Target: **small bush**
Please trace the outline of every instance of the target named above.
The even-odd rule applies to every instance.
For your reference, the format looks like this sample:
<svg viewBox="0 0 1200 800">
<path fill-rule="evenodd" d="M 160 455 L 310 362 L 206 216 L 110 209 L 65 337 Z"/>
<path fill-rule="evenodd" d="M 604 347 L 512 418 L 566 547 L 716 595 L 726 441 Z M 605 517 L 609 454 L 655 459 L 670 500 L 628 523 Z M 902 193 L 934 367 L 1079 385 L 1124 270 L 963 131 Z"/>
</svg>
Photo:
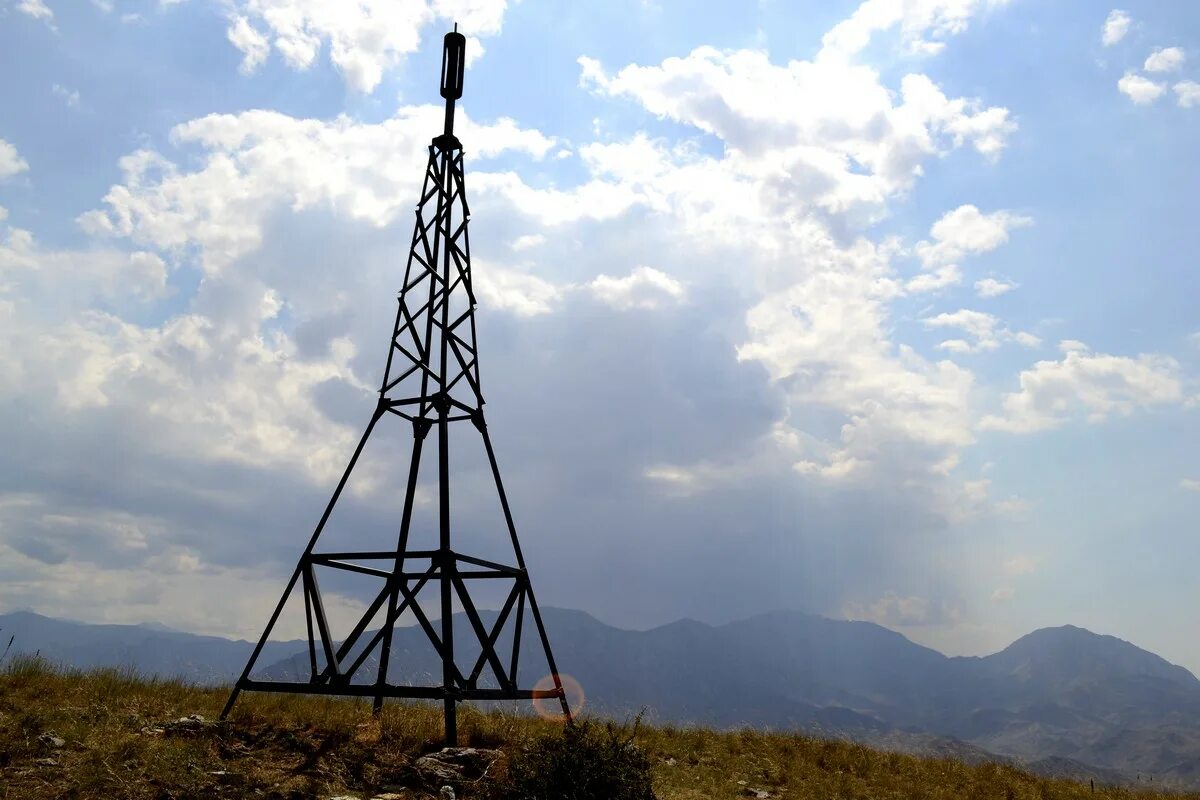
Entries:
<svg viewBox="0 0 1200 800">
<path fill-rule="evenodd" d="M 584 721 L 567 724 L 558 732 L 541 736 L 517 749 L 509 758 L 506 775 L 497 783 L 495 797 L 499 800 L 655 800 L 652 784 L 650 762 L 644 751 L 632 741 L 637 734 L 638 720 L 628 732 L 610 723 L 603 726 Z"/>
</svg>

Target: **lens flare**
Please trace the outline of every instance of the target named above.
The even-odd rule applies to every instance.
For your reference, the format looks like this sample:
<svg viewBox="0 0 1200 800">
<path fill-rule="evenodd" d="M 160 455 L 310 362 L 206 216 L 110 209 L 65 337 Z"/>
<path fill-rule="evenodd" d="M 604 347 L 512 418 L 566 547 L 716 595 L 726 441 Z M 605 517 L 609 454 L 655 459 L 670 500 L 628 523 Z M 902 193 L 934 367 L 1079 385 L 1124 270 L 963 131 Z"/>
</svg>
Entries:
<svg viewBox="0 0 1200 800">
<path fill-rule="evenodd" d="M 585 704 L 585 693 L 580 683 L 570 675 L 564 674 L 558 674 L 558 679 L 562 686 L 566 699 L 571 711 L 572 716 L 578 716 Z M 566 718 L 558 697 L 535 697 L 532 702 L 535 712 L 543 719 L 558 722 L 565 722 Z M 551 674 L 542 678 L 535 684 L 534 689 L 541 691 L 553 691 L 557 688 L 555 682 L 555 676 Z"/>
</svg>

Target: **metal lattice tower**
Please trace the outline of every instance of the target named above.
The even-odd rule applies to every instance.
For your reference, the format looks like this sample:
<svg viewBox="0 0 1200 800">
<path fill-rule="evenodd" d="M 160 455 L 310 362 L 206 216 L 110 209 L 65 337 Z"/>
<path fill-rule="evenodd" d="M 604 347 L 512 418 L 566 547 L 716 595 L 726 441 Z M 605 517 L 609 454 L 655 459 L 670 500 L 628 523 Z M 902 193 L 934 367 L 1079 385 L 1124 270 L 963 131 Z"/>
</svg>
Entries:
<svg viewBox="0 0 1200 800">
<path fill-rule="evenodd" d="M 441 85 L 446 110 L 444 132 L 432 140 L 398 309 L 377 406 L 279 602 L 221 714 L 224 719 L 243 690 L 373 697 L 377 712 L 387 697 L 443 700 L 446 744 L 456 744 L 456 704 L 465 700 L 559 699 L 564 717 L 570 720 L 570 710 L 533 592 L 484 417 L 476 348 L 475 297 L 472 289 L 462 145 L 453 133 L 455 101 L 462 96 L 465 38 L 456 31 L 445 35 Z M 316 546 L 374 428 L 388 416 L 409 421 L 413 432 L 411 460 L 396 550 L 319 553 Z M 481 436 L 512 547 L 515 565 L 506 565 L 456 552 L 451 548 L 449 438 L 451 425 L 467 423 Z M 303 594 L 308 636 L 309 677 L 308 681 L 260 680 L 249 676 L 296 585 Z M 350 633 L 338 642 L 332 637 L 314 567 L 382 578 L 384 583 Z M 405 611 L 411 612 L 442 663 L 440 686 L 392 685 L 387 678 L 395 623 Z M 437 437 L 438 549 L 408 550 L 423 445 L 432 432 Z M 522 627 L 527 608 L 535 624 L 553 682 L 553 689 L 519 688 L 517 671 Z M 493 624 L 486 626 L 471 598 L 467 582 L 476 579 L 510 579 L 513 584 Z M 455 660 L 453 617 L 456 598 L 480 644 L 479 656 L 465 675 Z M 437 616 L 433 621 L 417 596 L 429 583 L 440 587 Z M 379 666 L 372 683 L 353 682 L 373 654 Z M 496 645 L 511 622 L 512 648 L 503 662 Z M 485 667 L 490 668 L 496 687 L 479 686 Z M 382 611 L 382 623 L 375 631 L 366 630 Z"/>
</svg>

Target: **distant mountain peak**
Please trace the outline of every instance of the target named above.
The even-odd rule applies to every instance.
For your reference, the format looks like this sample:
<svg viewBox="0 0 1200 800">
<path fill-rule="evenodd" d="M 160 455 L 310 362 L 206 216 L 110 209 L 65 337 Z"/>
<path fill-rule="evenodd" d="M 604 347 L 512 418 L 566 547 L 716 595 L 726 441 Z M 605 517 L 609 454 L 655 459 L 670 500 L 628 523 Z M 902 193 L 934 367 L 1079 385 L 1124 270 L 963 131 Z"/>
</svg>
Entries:
<svg viewBox="0 0 1200 800">
<path fill-rule="evenodd" d="M 1066 682 L 1077 683 L 1099 677 L 1152 677 L 1191 685 L 1200 684 L 1189 671 L 1116 636 L 1100 634 L 1072 624 L 1038 629 L 1018 639 L 1003 650 L 982 660 L 1010 674 L 1028 679 L 1034 678 L 1060 685 Z"/>
</svg>

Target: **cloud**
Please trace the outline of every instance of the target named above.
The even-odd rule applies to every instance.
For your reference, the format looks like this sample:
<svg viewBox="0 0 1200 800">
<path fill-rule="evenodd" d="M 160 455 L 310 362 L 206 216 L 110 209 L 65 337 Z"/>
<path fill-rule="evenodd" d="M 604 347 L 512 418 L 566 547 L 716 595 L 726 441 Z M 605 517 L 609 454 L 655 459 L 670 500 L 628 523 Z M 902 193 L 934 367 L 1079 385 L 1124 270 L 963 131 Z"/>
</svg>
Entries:
<svg viewBox="0 0 1200 800">
<path fill-rule="evenodd" d="M 1090 422 L 1098 422 L 1113 414 L 1129 415 L 1136 410 L 1181 403 L 1183 399 L 1178 363 L 1170 357 L 1151 354 L 1128 357 L 1092 353 L 1081 343 L 1067 340 L 1059 344 L 1065 356 L 1059 361 L 1042 360 L 1019 375 L 1020 391 L 1006 394 L 1002 402 L 1004 414 L 985 416 L 980 423 L 980 428 L 1025 433 L 1057 428 L 1082 415 Z"/>
<path fill-rule="evenodd" d="M 378 86 L 386 71 L 399 65 L 406 56 L 416 51 L 426 29 L 434 24 L 457 22 L 462 32 L 474 37 L 498 34 L 507 5 L 507 0 L 362 0 L 349 4 L 336 0 L 229 0 L 230 14 L 229 39 L 244 55 L 241 69 L 248 74 L 264 63 L 272 45 L 289 67 L 302 71 L 310 68 L 323 48 L 328 48 L 330 62 L 341 72 L 348 88 L 369 94 Z M 479 55 L 468 51 L 469 60 Z"/>
<path fill-rule="evenodd" d="M 589 285 L 590 291 L 602 301 L 616 308 L 623 309 L 637 308 L 646 309 L 656 308 L 666 303 L 676 303 L 681 301 L 685 294 L 685 288 L 681 282 L 658 270 L 645 266 L 637 266 L 625 277 L 614 277 L 603 274 L 596 277 Z"/>
<path fill-rule="evenodd" d="M 726 150 L 725 166 L 764 183 L 772 205 L 797 215 L 813 208 L 833 215 L 855 214 L 870 219 L 889 197 L 908 188 L 919 174 L 923 159 L 969 144 L 989 158 L 997 157 L 1016 126 L 1003 107 L 985 107 L 978 99 L 949 99 L 926 75 L 905 75 L 900 84 L 899 106 L 873 69 L 837 61 L 771 63 L 766 53 L 750 50 L 724 51 L 701 46 L 683 58 L 670 58 L 654 66 L 629 65 L 609 76 L 595 59 L 580 58 L 582 84 L 606 96 L 632 98 L 651 113 L 719 137 Z"/>
<path fill-rule="evenodd" d="M 825 449 L 824 459 L 798 458 L 817 467 L 835 467 L 833 472 L 848 475 L 851 466 L 857 469 L 890 462 L 901 453 L 905 469 L 935 472 L 958 448 L 971 443 L 968 399 L 974 376 L 946 360 L 931 364 L 906 345 L 896 346 L 887 339 L 883 325 L 886 313 L 879 297 L 863 291 L 861 271 L 872 262 L 867 258 L 858 263 L 842 255 L 841 260 L 846 277 L 839 278 L 835 272 L 819 273 L 762 301 L 747 313 L 748 341 L 738 349 L 739 358 L 760 361 L 774 379 L 787 388 L 793 408 L 825 407 L 847 415 L 836 445 Z"/>
<path fill-rule="evenodd" d="M 1187 108 L 1200 105 L 1200 83 L 1186 79 L 1175 84 L 1173 88 L 1177 96 L 1177 102 L 1180 107 Z"/>
<path fill-rule="evenodd" d="M 110 303 L 131 299 L 146 300 L 163 297 L 166 293 L 167 267 L 155 253 L 98 248 L 85 250 L 59 250 L 42 248 L 29 230 L 0 225 L 0 300 L 13 304 L 22 303 L 44 311 L 63 308 L 65 303 L 102 299 Z M 70 275 L 70 284 L 61 287 L 64 275 Z M 5 214 L 0 214 L 0 223 L 4 222 Z"/>
<path fill-rule="evenodd" d="M 614 621 L 642 624 L 673 615 L 714 616 L 785 605 L 829 612 L 878 604 L 882 586 L 894 596 L 872 612 L 909 621 L 951 619 L 961 587 L 950 532 L 972 484 L 952 472 L 973 440 L 980 386 L 971 370 L 906 344 L 892 314 L 911 284 L 962 281 L 956 264 L 940 264 L 913 279 L 897 273 L 910 248 L 873 228 L 939 158 L 957 148 L 994 160 L 1015 127 L 1006 109 L 971 98 L 950 98 L 926 75 L 892 79 L 844 61 L 772 63 L 766 53 L 699 48 L 682 58 L 606 71 L 585 59 L 582 79 L 605 107 L 677 120 L 669 132 L 570 143 L 572 181 L 552 183 L 529 163 L 564 148 L 550 136 L 512 122 L 460 119 L 467 151 L 483 374 L 493 435 L 544 602 L 600 608 Z M 289 569 L 371 411 L 410 231 L 413 199 L 441 108 L 403 107 L 386 120 L 302 119 L 270 111 L 205 116 L 175 127 L 165 146 L 131 152 L 119 163 L 120 179 L 79 223 L 94 240 L 61 256 L 25 236 L 47 268 L 20 268 L 10 316 L 0 315 L 0 384 L 8 428 L 0 477 L 78 518 L 126 509 L 148 546 L 126 567 L 86 572 L 69 537 L 47 527 L 45 562 L 17 550 L 6 525 L 0 535 L 0 603 L 22 602 L 78 617 L 54 582 L 72 582 L 105 599 L 105 614 L 195 621 L 200 588 L 248 599 L 246 609 L 226 597 L 211 600 L 206 630 L 261 624 L 280 574 Z M 357 508 L 342 529 L 364 541 L 375 529 L 394 542 L 395 502 L 411 432 L 401 424 L 362 457 L 374 486 L 347 489 Z M 166 274 L 164 295 L 103 297 L 102 280 L 47 314 L 22 298 L 52 296 L 95 247 L 136 272 Z M 456 484 L 456 514 L 468 551 L 494 527 L 480 496 Z M 614 596 L 608 575 L 665 561 L 685 549 L 692 556 Z M 191 593 L 144 578 L 152 558 L 172 566 Z M 241 6 L 236 7 L 284 59 L 274 28 Z M 27 486 L 49 464 L 68 465 L 55 485 Z M 88 559 L 114 552 L 111 534 L 89 543 Z M 730 574 L 721 598 L 694 590 Z M 965 256 L 981 247 L 969 235 L 955 245 Z M 524 235 L 542 237 L 535 247 L 507 247 Z M 455 472 L 471 478 L 475 464 L 465 457 Z M 622 306 L 647 303 L 654 313 L 627 313 Z M 780 84 L 779 96 L 762 94 L 763 81 Z M 36 515 L 11 510 L 11 526 Z M 11 456 L 34 451 L 40 466 Z M 931 566 L 928 552 L 949 554 Z"/>
<path fill-rule="evenodd" d="M 1136 104 L 1142 105 L 1151 103 L 1163 94 L 1166 89 L 1164 84 L 1157 83 L 1143 76 L 1128 71 L 1118 82 L 1118 90 L 1126 95 Z"/>
<path fill-rule="evenodd" d="M 905 290 L 913 294 L 938 290 L 962 283 L 962 272 L 958 265 L 950 264 L 916 275 L 905 282 Z"/>
<path fill-rule="evenodd" d="M 977 255 L 991 251 L 1006 243 L 1012 230 L 1032 225 L 1033 219 L 1003 210 L 985 214 L 973 205 L 967 204 L 946 213 L 931 227 L 930 234 L 933 241 L 921 241 L 915 247 L 916 254 L 927 268 L 955 262 L 969 255 Z"/>
<path fill-rule="evenodd" d="M 991 350 L 1000 347 L 1000 343 L 996 342 L 995 336 L 997 320 L 994 315 L 962 308 L 953 313 L 944 313 L 938 314 L 934 317 L 927 317 L 921 321 L 927 327 L 958 327 L 980 341 L 979 349 Z"/>
<path fill-rule="evenodd" d="M 910 53 L 933 54 L 941 51 L 947 38 L 965 31 L 971 18 L 986 10 L 1006 5 L 1009 0 L 931 0 L 915 3 L 903 3 L 892 0 L 865 0 L 850 17 L 834 26 L 822 39 L 822 49 L 818 58 L 847 58 L 864 50 L 875 34 L 899 27 L 901 43 Z"/>
<path fill-rule="evenodd" d="M 958 609 L 939 599 L 918 595 L 903 595 L 893 591 L 889 591 L 868 605 L 850 605 L 845 610 L 845 616 L 850 619 L 868 620 L 884 626 L 893 628 L 944 625 L 952 624 L 962 615 Z"/>
<path fill-rule="evenodd" d="M 526 317 L 549 313 L 557 307 L 562 298 L 564 289 L 530 274 L 489 264 L 476 263 L 473 267 L 473 280 L 478 297 L 490 308 L 511 312 L 522 317 Z"/>
<path fill-rule="evenodd" d="M 69 108 L 78 108 L 80 101 L 80 93 L 76 90 L 70 90 L 56 83 L 52 87 L 52 91 L 54 95 L 62 99 Z"/>
<path fill-rule="evenodd" d="M 545 242 L 545 236 L 538 234 L 526 234 L 519 237 L 512 242 L 511 247 L 514 251 L 521 251 L 536 247 Z"/>
<path fill-rule="evenodd" d="M 13 145 L 0 138 L 0 181 L 30 169 L 28 163 L 22 159 Z"/>
<path fill-rule="evenodd" d="M 1015 341 L 1027 347 L 1036 347 L 1040 345 L 1040 341 L 1037 337 L 1025 332 L 1013 332 L 1002 326 L 994 315 L 969 309 L 961 309 L 952 313 L 942 313 L 935 316 L 922 319 L 923 325 L 927 328 L 957 328 L 967 333 L 975 342 L 970 342 L 960 339 L 946 340 L 937 346 L 942 349 L 958 353 L 976 353 L 998 349 L 1002 341 Z"/>
<path fill-rule="evenodd" d="M 1014 495 L 1003 500 L 999 500 L 994 503 L 994 507 L 996 511 L 1012 519 L 1019 520 L 1023 520 L 1027 518 L 1032 508 L 1031 502 Z"/>
<path fill-rule="evenodd" d="M 1004 572 L 1009 575 L 1018 576 L 1030 574 L 1034 572 L 1039 565 L 1039 559 L 1029 555 L 1017 555 L 1004 561 L 1002 565 Z"/>
<path fill-rule="evenodd" d="M 1179 483 L 1180 488 L 1189 491 L 1196 492 L 1200 492 L 1200 480 L 1187 478 L 1182 478 Z"/>
<path fill-rule="evenodd" d="M 123 183 L 113 187 L 104 198 L 106 209 L 88 211 L 78 219 L 85 230 L 96 235 L 123 236 L 163 250 L 178 251 L 198 244 L 204 269 L 212 274 L 260 246 L 266 219 L 283 208 L 299 211 L 316 207 L 334 207 L 351 218 L 379 227 L 411 214 L 414 175 L 420 175 L 427 158 L 428 132 L 440 128 L 443 111 L 435 106 L 401 107 L 391 119 L 376 124 L 360 123 L 343 116 L 330 121 L 300 119 L 272 111 L 250 111 L 237 114 L 213 114 L 174 127 L 170 140 L 178 146 L 200 146 L 206 153 L 202 168 L 186 172 L 156 151 L 140 150 L 120 159 Z M 460 114 L 461 135 L 480 142 L 473 151 L 480 158 L 513 151 L 540 157 L 553 145 L 541 132 L 519 128 L 506 118 L 481 126 Z"/>
<path fill-rule="evenodd" d="M 760 280 L 771 290 L 746 313 L 747 339 L 737 350 L 740 360 L 762 364 L 796 410 L 823 408 L 845 417 L 833 440 L 798 437 L 808 443 L 798 449 L 780 446 L 790 428 L 770 438 L 797 473 L 827 481 L 868 481 L 882 463 L 927 479 L 947 472 L 957 460 L 956 450 L 972 442 L 968 397 L 974 376 L 949 361 L 928 362 L 909 347 L 890 341 L 887 304 L 905 292 L 932 291 L 961 281 L 959 267 L 947 263 L 901 284 L 890 262 L 901 249 L 896 242 L 871 243 L 857 233 L 881 215 L 889 199 L 908 189 L 921 173 L 925 159 L 968 145 L 987 158 L 996 159 L 1016 126 L 1005 109 L 962 98 L 950 99 L 925 75 L 907 75 L 894 96 L 874 71 L 833 58 L 772 64 L 765 53 L 750 50 L 724 51 L 703 47 L 653 66 L 630 65 L 610 74 L 595 59 L 581 58 L 581 83 L 604 96 L 633 99 L 648 111 L 716 137 L 724 147 L 719 160 L 680 147 L 668 148 L 645 138 L 596 162 L 617 178 L 635 207 L 643 205 L 682 220 L 688 233 L 713 247 L 741 247 L 758 254 Z M 1024 218 L 1000 215 L 996 220 L 1011 228 L 1024 223 Z M 969 238 L 944 247 L 985 249 Z"/>
<path fill-rule="evenodd" d="M 36 608 L 48 615 L 91 622 L 134 624 L 153 620 L 198 633 L 255 638 L 261 631 L 264 610 L 278 599 L 280 578 L 258 567 L 226 567 L 207 560 L 200 548 L 172 540 L 168 520 L 153 514 L 133 514 L 123 510 L 80 506 L 65 498 L 10 492 L 0 495 L 0 543 L 0 608 Z M 334 624 L 343 623 L 354 610 L 336 592 L 329 592 Z M 303 628 L 280 629 L 283 636 L 303 636 Z"/>
<path fill-rule="evenodd" d="M 1132 20 L 1128 13 L 1122 10 L 1114 9 L 1109 14 L 1104 23 L 1102 31 L 1102 44 L 1106 47 L 1112 46 L 1120 42 L 1127 34 L 1132 24 Z"/>
<path fill-rule="evenodd" d="M 976 281 L 974 285 L 977 295 L 982 298 L 988 298 L 1000 296 L 1016 289 L 1020 286 L 1014 282 L 998 280 L 990 277 Z"/>
<path fill-rule="evenodd" d="M 54 12 L 48 7 L 43 0 L 20 0 L 16 6 L 16 10 L 33 18 L 43 20 L 53 27 Z"/>
<path fill-rule="evenodd" d="M 1186 53 L 1179 47 L 1157 48 L 1145 61 L 1143 69 L 1147 72 L 1157 73 L 1178 71 L 1183 65 L 1186 60 Z"/>
<path fill-rule="evenodd" d="M 247 18 L 241 15 L 233 17 L 227 32 L 228 40 L 243 54 L 243 58 L 240 69 L 243 74 L 251 74 L 266 61 L 270 51 L 270 40 L 252 26 Z"/>
</svg>

